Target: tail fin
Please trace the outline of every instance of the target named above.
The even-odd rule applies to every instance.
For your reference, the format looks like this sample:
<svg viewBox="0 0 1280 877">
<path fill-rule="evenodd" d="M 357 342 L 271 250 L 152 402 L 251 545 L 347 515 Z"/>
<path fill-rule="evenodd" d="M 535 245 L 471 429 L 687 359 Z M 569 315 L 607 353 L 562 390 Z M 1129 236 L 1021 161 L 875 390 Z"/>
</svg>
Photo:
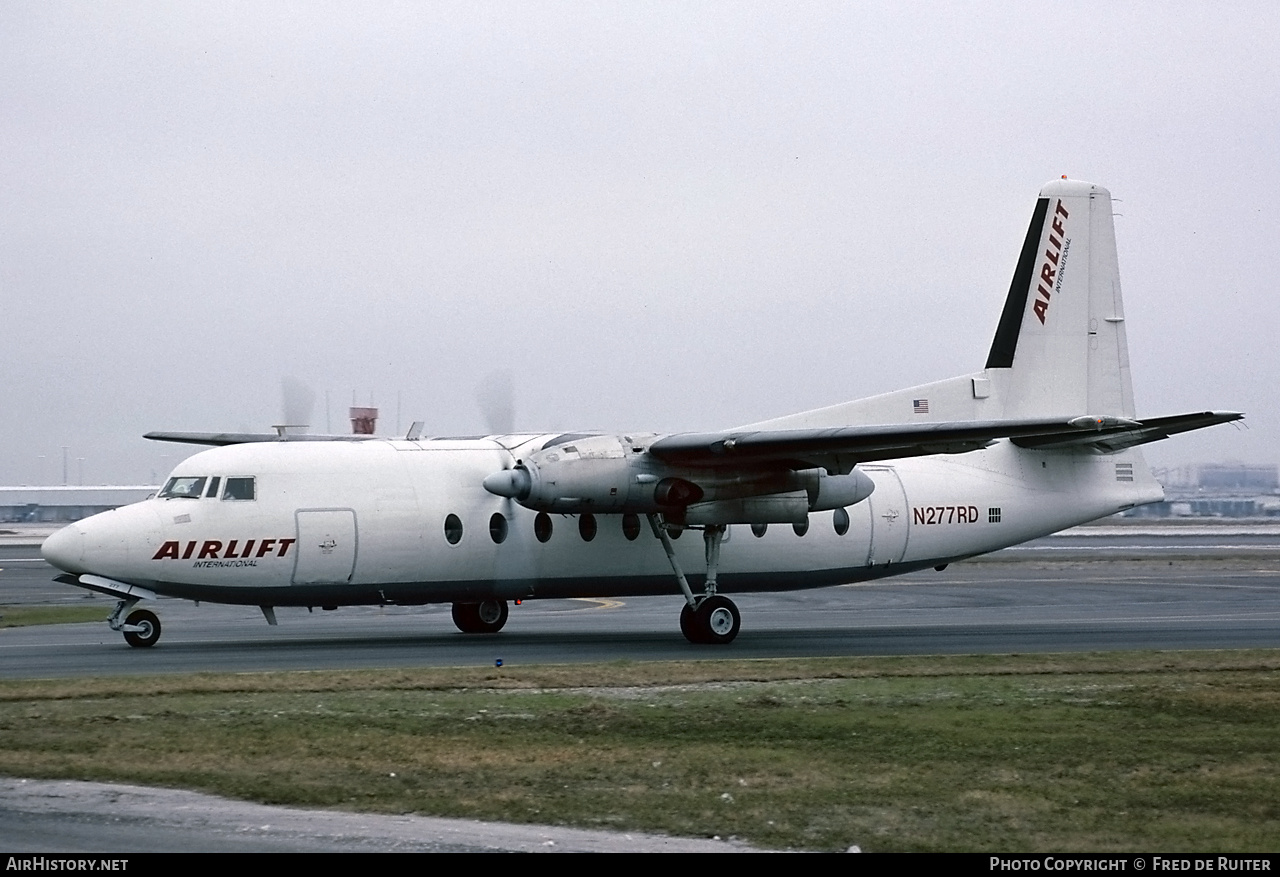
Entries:
<svg viewBox="0 0 1280 877">
<path fill-rule="evenodd" d="M 950 423 L 973 421 L 1066 419 L 1107 424 L 1108 435 L 1070 432 L 1017 439 L 1015 443 L 1038 448 L 1085 447 L 1109 453 L 1189 430 L 1239 419 L 1242 415 L 1232 412 L 1201 412 L 1136 422 L 1124 321 L 1110 193 L 1097 185 L 1063 179 L 1046 184 L 1040 192 L 984 371 L 744 426 L 738 430 L 810 429 L 867 425 Z"/>
<path fill-rule="evenodd" d="M 1110 192 L 1098 185 L 1063 179 L 1046 184 L 1040 193 L 986 364 L 986 375 L 1004 402 L 1001 415 L 1008 418 L 1049 416 L 1075 412 L 1131 418 L 1135 415 L 1124 321 Z"/>
<path fill-rule="evenodd" d="M 1041 188 L 984 371 L 754 424 L 742 428 L 811 428 L 916 422 L 1015 419 L 1088 415 L 1134 417 L 1134 410 L 1109 191 L 1088 183 L 1058 179 Z"/>
</svg>

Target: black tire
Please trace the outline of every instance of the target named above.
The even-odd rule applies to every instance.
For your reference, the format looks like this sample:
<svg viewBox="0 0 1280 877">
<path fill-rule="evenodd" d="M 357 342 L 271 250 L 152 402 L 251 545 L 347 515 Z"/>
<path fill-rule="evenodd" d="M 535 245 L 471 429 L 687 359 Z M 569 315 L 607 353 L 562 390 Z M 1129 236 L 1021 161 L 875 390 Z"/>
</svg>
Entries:
<svg viewBox="0 0 1280 877">
<path fill-rule="evenodd" d="M 504 626 L 509 616 L 509 609 L 506 601 L 490 600 L 479 603 L 454 603 L 452 607 L 452 617 L 457 628 L 463 633 L 476 634 L 491 634 L 499 632 Z"/>
<path fill-rule="evenodd" d="M 695 610 L 686 602 L 682 608 L 680 616 L 680 629 L 686 640 L 693 644 L 703 644 L 704 640 L 700 638 L 700 633 L 695 615 Z"/>
<path fill-rule="evenodd" d="M 706 598 L 699 604 L 694 614 L 694 627 L 697 631 L 700 643 L 716 645 L 724 645 L 732 642 L 736 637 L 740 629 L 740 614 L 735 604 L 726 597 L 717 595 Z"/>
<path fill-rule="evenodd" d="M 126 625 L 142 627 L 143 629 L 136 632 L 124 631 L 124 638 L 129 645 L 136 648 L 147 648 L 153 646 L 161 636 L 161 627 L 158 617 L 152 612 L 145 610 L 137 610 L 129 615 L 126 620 Z"/>
</svg>

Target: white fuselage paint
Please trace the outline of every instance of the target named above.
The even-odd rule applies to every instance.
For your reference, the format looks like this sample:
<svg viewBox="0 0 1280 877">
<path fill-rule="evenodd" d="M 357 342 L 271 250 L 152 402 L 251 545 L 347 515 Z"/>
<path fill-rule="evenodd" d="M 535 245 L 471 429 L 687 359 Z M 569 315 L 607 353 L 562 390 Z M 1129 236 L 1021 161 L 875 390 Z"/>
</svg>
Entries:
<svg viewBox="0 0 1280 877">
<path fill-rule="evenodd" d="M 161 594 L 220 602 L 272 605 L 336 605 L 679 593 L 661 544 L 644 521 L 637 539 L 626 539 L 620 514 L 597 515 L 597 535 L 588 543 L 580 534 L 577 516 L 552 515 L 553 533 L 545 544 L 535 537 L 535 513 L 481 488 L 484 477 L 511 465 L 522 453 L 518 439 L 445 440 L 243 444 L 201 452 L 177 466 L 174 476 L 255 477 L 257 488 L 253 501 L 159 497 L 90 518 L 68 528 L 66 539 L 54 547 L 63 568 L 145 587 Z M 725 593 L 819 587 L 893 575 L 995 550 L 1163 497 L 1136 450 L 1106 455 L 1028 451 L 1001 440 L 986 450 L 961 455 L 921 457 L 859 467 L 877 484 L 871 497 L 847 509 L 851 522 L 845 535 L 836 534 L 833 511 L 813 513 L 803 537 L 789 525 L 772 524 L 760 538 L 747 525 L 732 525 L 722 548 L 719 587 Z M 705 569 L 702 534 L 695 531 L 674 542 L 677 554 L 696 589 Z M 508 535 L 497 545 L 490 534 L 490 518 L 498 512 L 508 519 Z M 446 517 L 456 514 L 463 533 L 454 545 L 446 537 Z M 1131 463 L 1139 478 L 1119 477 L 1116 463 Z M 548 436 L 527 437 L 526 447 L 541 446 Z M 92 570 L 75 558 L 92 558 Z"/>
</svg>

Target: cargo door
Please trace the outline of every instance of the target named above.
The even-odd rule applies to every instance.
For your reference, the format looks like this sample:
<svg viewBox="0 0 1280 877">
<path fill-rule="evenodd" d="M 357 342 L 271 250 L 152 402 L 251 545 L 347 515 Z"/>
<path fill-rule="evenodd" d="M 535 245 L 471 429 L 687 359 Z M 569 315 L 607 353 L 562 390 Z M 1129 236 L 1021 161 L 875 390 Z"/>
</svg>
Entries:
<svg viewBox="0 0 1280 877">
<path fill-rule="evenodd" d="M 351 509 L 317 509 L 296 511 L 297 537 L 297 552 L 292 584 L 348 584 L 351 580 L 355 566 L 357 544 L 355 512 Z"/>
</svg>

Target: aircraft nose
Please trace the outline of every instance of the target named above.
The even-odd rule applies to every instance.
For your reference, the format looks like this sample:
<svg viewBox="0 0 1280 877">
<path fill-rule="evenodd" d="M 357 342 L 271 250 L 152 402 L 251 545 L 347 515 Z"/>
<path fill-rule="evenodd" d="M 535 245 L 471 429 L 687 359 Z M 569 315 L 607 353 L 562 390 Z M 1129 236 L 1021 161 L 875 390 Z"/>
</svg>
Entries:
<svg viewBox="0 0 1280 877">
<path fill-rule="evenodd" d="M 72 524 L 54 533 L 45 540 L 41 548 L 43 558 L 52 565 L 66 572 L 78 574 L 86 571 L 83 566 L 83 560 L 85 539 L 83 533 L 78 526 Z"/>
</svg>

